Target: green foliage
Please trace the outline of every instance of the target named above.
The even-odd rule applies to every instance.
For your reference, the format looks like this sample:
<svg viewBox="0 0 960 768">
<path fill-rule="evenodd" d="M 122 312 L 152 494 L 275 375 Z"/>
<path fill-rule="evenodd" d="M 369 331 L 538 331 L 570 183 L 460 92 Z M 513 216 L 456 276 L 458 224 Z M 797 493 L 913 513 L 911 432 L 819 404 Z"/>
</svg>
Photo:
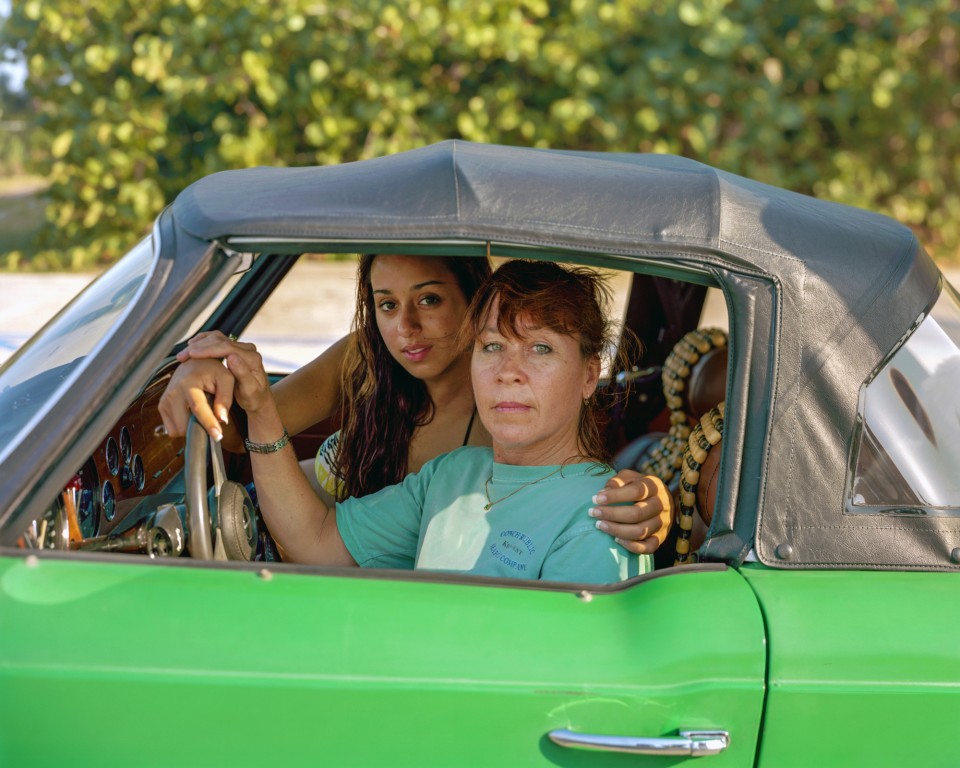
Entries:
<svg viewBox="0 0 960 768">
<path fill-rule="evenodd" d="M 763 181 L 890 214 L 913 227 L 936 255 L 957 255 L 960 242 L 960 79 L 958 71 L 960 8 L 954 0 L 738 0 L 410 0 L 404 3 L 387 0 L 145 0 L 127 4 L 112 0 L 20 0 L 0 33 L 0 47 L 22 47 L 29 63 L 28 84 L 38 128 L 31 134 L 41 155 L 35 168 L 51 180 L 45 263 L 86 266 L 115 259 L 143 233 L 160 210 L 188 183 L 210 172 L 242 166 L 337 163 L 386 154 L 449 138 L 529 146 L 678 153 Z"/>
</svg>

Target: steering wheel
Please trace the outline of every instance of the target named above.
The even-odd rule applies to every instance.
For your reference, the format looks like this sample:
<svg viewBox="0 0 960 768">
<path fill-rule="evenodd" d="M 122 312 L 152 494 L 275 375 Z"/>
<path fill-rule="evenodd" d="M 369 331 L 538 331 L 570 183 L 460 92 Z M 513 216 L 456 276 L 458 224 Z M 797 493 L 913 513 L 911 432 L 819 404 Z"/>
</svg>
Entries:
<svg viewBox="0 0 960 768">
<path fill-rule="evenodd" d="M 243 485 L 227 479 L 221 445 L 210 437 L 192 415 L 187 426 L 185 454 L 185 500 L 188 528 L 187 547 L 192 558 L 206 560 L 253 560 L 256 551 L 257 535 L 255 506 Z M 214 482 L 211 488 L 207 488 L 208 454 L 212 459 Z"/>
</svg>

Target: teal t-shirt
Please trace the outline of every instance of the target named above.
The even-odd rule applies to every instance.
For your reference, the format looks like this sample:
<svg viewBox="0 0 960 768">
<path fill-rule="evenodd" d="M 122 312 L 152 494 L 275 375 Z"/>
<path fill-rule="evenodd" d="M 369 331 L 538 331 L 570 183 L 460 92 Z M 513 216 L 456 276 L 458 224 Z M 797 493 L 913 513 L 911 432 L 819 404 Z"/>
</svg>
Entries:
<svg viewBox="0 0 960 768">
<path fill-rule="evenodd" d="M 591 583 L 611 583 L 651 570 L 651 558 L 630 553 L 598 529 L 587 513 L 593 496 L 614 473 L 609 468 L 592 463 L 557 466 L 519 466 L 494 463 L 492 449 L 484 447 L 463 447 L 434 459 L 396 485 L 362 498 L 351 498 L 337 505 L 337 525 L 344 543 L 358 564 L 365 567 L 424 569 L 500 577 Z M 487 511 L 488 496 L 493 503 Z"/>
</svg>

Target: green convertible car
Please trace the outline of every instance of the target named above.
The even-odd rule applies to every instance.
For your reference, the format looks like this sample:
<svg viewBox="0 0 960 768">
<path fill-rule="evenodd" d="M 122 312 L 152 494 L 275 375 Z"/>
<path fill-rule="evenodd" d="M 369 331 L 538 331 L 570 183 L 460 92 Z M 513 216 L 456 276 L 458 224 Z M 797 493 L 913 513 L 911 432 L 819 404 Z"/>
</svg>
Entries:
<svg viewBox="0 0 960 768">
<path fill-rule="evenodd" d="M 693 760 L 711 766 L 937 766 L 958 762 L 951 732 L 960 720 L 960 350 L 960 298 L 906 227 L 879 215 L 790 193 L 677 157 L 535 150 L 452 141 L 383 158 L 320 168 L 260 168 L 215 174 L 188 187 L 158 218 L 150 235 L 71 303 L 0 369 L 0 766 L 179 765 L 667 766 Z M 273 292 L 312 254 L 386 253 L 538 258 L 610 269 L 625 288 L 624 320 L 647 347 L 627 400 L 611 408 L 608 439 L 623 463 L 676 476 L 683 515 L 654 572 L 609 586 L 494 579 L 438 572 L 306 567 L 277 561 L 253 502 L 221 510 L 207 488 L 250 479 L 246 456 L 211 457 L 199 426 L 183 442 L 163 435 L 157 405 L 182 343 L 199 328 L 241 334 Z M 678 412 L 706 447 L 663 469 Z M 304 459 L 335 426 L 321 423 L 295 439 Z M 698 407 L 691 400 L 699 376 L 714 394 Z M 715 342 L 677 362 L 690 338 Z M 709 297 L 719 298 L 719 321 L 703 319 Z M 707 372 L 701 362 L 722 346 L 724 359 Z M 235 547 L 214 546 L 230 525 Z"/>
</svg>

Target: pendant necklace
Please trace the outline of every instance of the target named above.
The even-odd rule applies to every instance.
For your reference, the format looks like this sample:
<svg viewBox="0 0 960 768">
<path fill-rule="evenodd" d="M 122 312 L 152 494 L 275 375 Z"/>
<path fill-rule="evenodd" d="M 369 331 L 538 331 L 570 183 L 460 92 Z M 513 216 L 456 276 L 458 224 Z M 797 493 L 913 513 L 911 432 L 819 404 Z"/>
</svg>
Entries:
<svg viewBox="0 0 960 768">
<path fill-rule="evenodd" d="M 561 471 L 563 467 L 561 466 L 542 477 L 524 484 L 502 497 L 495 500 L 490 500 L 489 489 L 489 485 L 492 480 L 492 472 L 485 483 L 485 495 L 488 503 L 483 506 L 484 511 L 489 511 L 495 505 L 507 499 L 528 487 L 538 483 Z"/>
</svg>

